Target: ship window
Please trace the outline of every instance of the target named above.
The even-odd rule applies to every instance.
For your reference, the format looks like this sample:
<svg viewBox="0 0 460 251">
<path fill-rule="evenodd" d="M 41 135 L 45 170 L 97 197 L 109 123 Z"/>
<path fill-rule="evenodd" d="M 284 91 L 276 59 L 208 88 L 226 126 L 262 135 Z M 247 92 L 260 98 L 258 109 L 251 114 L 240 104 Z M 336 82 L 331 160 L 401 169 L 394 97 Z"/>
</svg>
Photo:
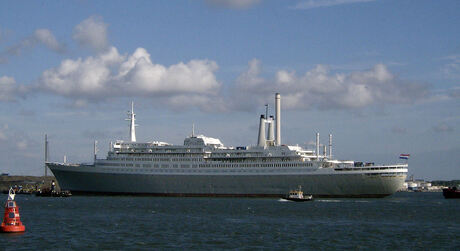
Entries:
<svg viewBox="0 0 460 251">
<path fill-rule="evenodd" d="M 9 214 L 9 218 L 15 218 L 15 213 L 14 212 L 10 212 Z"/>
<path fill-rule="evenodd" d="M 13 203 L 12 201 L 8 203 L 8 207 L 14 207 L 14 201 Z"/>
</svg>

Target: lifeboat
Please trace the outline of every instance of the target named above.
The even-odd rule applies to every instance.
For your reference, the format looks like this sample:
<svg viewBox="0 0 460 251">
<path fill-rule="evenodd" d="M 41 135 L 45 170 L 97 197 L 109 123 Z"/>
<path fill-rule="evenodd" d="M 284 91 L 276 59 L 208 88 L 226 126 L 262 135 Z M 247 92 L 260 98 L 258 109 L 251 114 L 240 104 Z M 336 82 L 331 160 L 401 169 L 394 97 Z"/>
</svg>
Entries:
<svg viewBox="0 0 460 251">
<path fill-rule="evenodd" d="M 25 231 L 25 227 L 22 223 L 20 219 L 19 208 L 14 200 L 15 196 L 15 191 L 11 188 L 10 187 L 8 198 L 8 200 L 6 201 L 3 221 L 0 227 L 0 231 L 8 233 L 23 232 Z"/>
</svg>

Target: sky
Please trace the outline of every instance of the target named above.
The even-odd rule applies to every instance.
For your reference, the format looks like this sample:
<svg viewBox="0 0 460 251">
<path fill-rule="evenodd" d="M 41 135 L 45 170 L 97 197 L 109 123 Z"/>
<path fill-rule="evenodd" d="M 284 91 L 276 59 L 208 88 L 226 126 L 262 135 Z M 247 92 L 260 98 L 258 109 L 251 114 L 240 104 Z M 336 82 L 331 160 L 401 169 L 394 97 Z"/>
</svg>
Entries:
<svg viewBox="0 0 460 251">
<path fill-rule="evenodd" d="M 132 100 L 136 115 L 138 142 L 158 140 L 174 144 L 183 144 L 183 139 L 191 134 L 193 123 L 196 133 L 220 139 L 227 146 L 253 145 L 257 143 L 259 115 L 265 113 L 265 103 L 274 114 L 274 93 L 281 93 L 282 113 L 281 139 L 283 144 L 299 145 L 313 150 L 316 132 L 320 133 L 321 143 L 327 144 L 328 134 L 333 134 L 333 154 L 335 158 L 388 164 L 401 163 L 399 153 L 411 154 L 408 173 L 418 179 L 435 180 L 460 179 L 460 1 L 395 0 L 245 0 L 131 1 L 8 1 L 0 0 L 0 171 L 12 175 L 44 175 L 44 138 L 47 133 L 51 161 L 85 162 L 92 162 L 94 140 L 98 141 L 98 158 L 105 158 L 111 141 L 129 140 L 129 122 L 125 120 Z"/>
</svg>

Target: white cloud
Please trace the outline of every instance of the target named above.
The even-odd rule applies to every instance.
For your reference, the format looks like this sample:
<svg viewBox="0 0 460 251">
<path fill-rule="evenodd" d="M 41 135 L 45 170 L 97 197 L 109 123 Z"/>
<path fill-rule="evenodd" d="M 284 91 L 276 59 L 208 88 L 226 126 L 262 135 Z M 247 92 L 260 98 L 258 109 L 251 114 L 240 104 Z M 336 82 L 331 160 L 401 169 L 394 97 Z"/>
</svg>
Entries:
<svg viewBox="0 0 460 251">
<path fill-rule="evenodd" d="M 26 150 L 29 144 L 27 143 L 30 141 L 28 136 L 22 132 L 17 131 L 9 128 L 8 124 L 4 124 L 4 125 L 0 127 L 0 141 L 3 145 L 10 146 L 14 149 L 19 150 Z"/>
<path fill-rule="evenodd" d="M 4 132 L 0 131 L 0 142 L 3 141 L 7 140 L 7 137 Z"/>
<path fill-rule="evenodd" d="M 4 63 L 7 62 L 9 57 L 13 56 L 17 56 L 21 54 L 24 50 L 32 48 L 40 44 L 42 44 L 53 51 L 60 53 L 65 52 L 65 46 L 57 41 L 55 37 L 52 32 L 47 29 L 36 29 L 33 34 L 10 46 L 4 51 L 0 53 L 0 63 Z"/>
<path fill-rule="evenodd" d="M 91 102 L 101 102 L 120 97 L 142 97 L 166 104 L 169 108 L 179 110 L 192 107 L 196 107 L 204 111 L 241 110 L 252 110 L 271 101 L 274 92 L 280 92 L 283 96 L 283 107 L 287 109 L 357 109 L 377 105 L 409 103 L 428 100 L 430 97 L 426 86 L 402 81 L 396 77 L 382 64 L 378 64 L 368 70 L 348 73 L 331 73 L 327 66 L 321 64 L 302 74 L 287 70 L 278 70 L 272 78 L 262 77 L 262 66 L 260 60 L 254 59 L 249 62 L 247 70 L 240 74 L 234 85 L 225 89 L 231 94 L 223 96 L 220 82 L 216 78 L 215 73 L 218 68 L 216 62 L 208 60 L 193 60 L 166 66 L 153 62 L 149 53 L 143 48 L 138 48 L 130 55 L 121 55 L 115 47 L 111 47 L 102 53 L 85 58 L 63 60 L 60 65 L 43 72 L 36 88 L 42 91 L 69 98 L 77 106 L 84 106 Z M 0 101 L 13 101 L 25 95 L 30 88 L 18 84 L 12 77 L 4 76 L 0 78 Z M 452 98 L 459 92 L 452 92 Z"/>
<path fill-rule="evenodd" d="M 3 124 L 0 129 L 0 142 L 4 142 L 8 140 L 8 134 L 7 136 L 8 128 L 9 128 L 8 124 Z"/>
<path fill-rule="evenodd" d="M 101 51 L 109 47 L 107 36 L 107 29 L 108 25 L 102 21 L 102 18 L 97 16 L 91 16 L 83 21 L 74 28 L 73 37 L 80 45 L 88 47 L 97 51 Z"/>
<path fill-rule="evenodd" d="M 260 0 L 206 0 L 207 3 L 215 6 L 219 6 L 228 8 L 239 9 L 243 9 L 248 8 L 260 3 L 262 1 Z"/>
<path fill-rule="evenodd" d="M 214 61 L 202 60 L 192 60 L 186 64 L 181 62 L 177 64 L 166 67 L 162 65 L 152 63 L 150 59 L 150 55 L 144 48 L 138 48 L 132 56 L 125 62 L 121 66 L 120 73 L 116 78 L 126 83 L 126 91 L 137 93 L 140 91 L 150 94 L 188 93 L 214 94 L 219 85 L 213 73 L 218 67 Z"/>
<path fill-rule="evenodd" d="M 309 1 L 304 1 L 300 2 L 293 7 L 293 9 L 310 9 L 322 7 L 329 7 L 339 5 L 350 4 L 357 3 L 372 2 L 377 0 L 307 0 Z"/>
<path fill-rule="evenodd" d="M 23 139 L 24 140 L 17 141 L 16 144 L 16 148 L 19 150 L 23 150 L 27 149 L 28 143 L 27 145 L 27 141 Z"/>
<path fill-rule="evenodd" d="M 37 40 L 39 42 L 43 44 L 50 49 L 57 52 L 62 52 L 64 49 L 62 45 L 58 43 L 58 42 L 54 36 L 49 30 L 45 29 L 37 29 L 34 34 L 34 36 Z"/>
<path fill-rule="evenodd" d="M 433 127 L 432 126 L 433 131 L 440 133 L 449 132 L 450 132 L 454 131 L 453 127 L 449 126 L 451 125 L 443 124 L 439 124 L 437 125 Z"/>
<path fill-rule="evenodd" d="M 426 86 L 405 82 L 398 79 L 381 63 L 366 71 L 356 71 L 348 74 L 336 73 L 330 73 L 328 67 L 323 65 L 318 65 L 301 76 L 294 71 L 279 70 L 273 79 L 265 79 L 260 76 L 261 69 L 260 62 L 256 60 L 251 60 L 247 71 L 241 74 L 237 81 L 234 93 L 234 106 L 238 109 L 250 109 L 255 106 L 270 102 L 273 93 L 280 92 L 283 96 L 283 108 L 302 109 L 313 107 L 321 109 L 346 109 L 361 108 L 373 105 L 377 105 L 404 103 L 410 103 L 423 98 L 427 95 Z"/>
<path fill-rule="evenodd" d="M 444 64 L 441 70 L 445 77 L 452 79 L 460 79 L 460 55 L 452 55 L 442 58 L 444 60 L 448 62 Z"/>
<path fill-rule="evenodd" d="M 409 131 L 407 129 L 402 127 L 396 126 L 395 126 L 391 128 L 391 132 L 397 134 L 405 134 Z"/>
<path fill-rule="evenodd" d="M 46 70 L 41 76 L 39 88 L 45 91 L 72 98 L 77 104 L 83 104 L 87 101 L 95 101 L 108 99 L 112 97 L 129 97 L 133 96 L 154 97 L 173 106 L 197 106 L 203 109 L 217 100 L 221 84 L 216 79 L 214 72 L 219 68 L 214 61 L 204 60 L 192 60 L 186 63 L 181 62 L 170 66 L 165 66 L 153 63 L 148 52 L 143 48 L 139 48 L 131 55 L 120 55 L 114 46 L 99 55 L 82 59 L 73 60 L 69 59 L 65 60 L 57 67 Z"/>
<path fill-rule="evenodd" d="M 264 79 L 259 76 L 261 72 L 261 62 L 257 59 L 252 59 L 248 64 L 248 68 L 246 72 L 244 72 L 238 77 L 237 82 L 237 86 L 239 90 L 250 89 L 260 86 L 264 81 Z"/>
<path fill-rule="evenodd" d="M 25 86 L 17 85 L 15 80 L 13 77 L 3 76 L 1 77 L 0 78 L 0 101 L 6 102 L 7 101 L 16 101 L 18 97 L 24 97 L 25 93 L 27 92 L 27 88 Z"/>
<path fill-rule="evenodd" d="M 60 95 L 71 97 L 98 97 L 102 95 L 106 92 L 113 92 L 113 88 L 110 86 L 111 74 L 111 68 L 122 61 L 124 57 L 120 55 L 116 49 L 113 47 L 105 53 L 94 57 L 89 57 L 85 59 L 78 58 L 77 60 L 66 59 L 57 67 L 45 71 L 41 77 L 41 87 Z"/>
<path fill-rule="evenodd" d="M 456 87 L 455 87 L 447 91 L 449 91 L 449 96 L 453 98 L 460 98 L 460 86 Z"/>
</svg>

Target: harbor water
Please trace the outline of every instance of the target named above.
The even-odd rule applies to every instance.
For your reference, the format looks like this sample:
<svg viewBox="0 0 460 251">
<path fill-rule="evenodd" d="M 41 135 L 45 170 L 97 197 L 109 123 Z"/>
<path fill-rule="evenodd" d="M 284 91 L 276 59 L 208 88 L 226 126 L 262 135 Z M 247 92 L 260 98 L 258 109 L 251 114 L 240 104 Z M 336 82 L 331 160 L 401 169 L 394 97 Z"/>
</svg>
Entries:
<svg viewBox="0 0 460 251">
<path fill-rule="evenodd" d="M 0 250 L 86 250 L 90 249 L 109 250 L 190 249 L 200 250 L 233 249 L 253 250 L 258 249 L 281 250 L 330 249 L 419 249 L 460 250 L 460 200 L 445 200 L 441 193 L 400 193 L 381 199 L 317 199 L 312 202 L 290 202 L 279 199 L 255 198 L 183 198 L 161 197 L 107 196 L 76 196 L 65 198 L 47 198 L 24 195 L 17 195 L 16 200 L 20 207 L 21 219 L 26 227 L 26 232 L 21 234 L 0 234 Z"/>
</svg>

